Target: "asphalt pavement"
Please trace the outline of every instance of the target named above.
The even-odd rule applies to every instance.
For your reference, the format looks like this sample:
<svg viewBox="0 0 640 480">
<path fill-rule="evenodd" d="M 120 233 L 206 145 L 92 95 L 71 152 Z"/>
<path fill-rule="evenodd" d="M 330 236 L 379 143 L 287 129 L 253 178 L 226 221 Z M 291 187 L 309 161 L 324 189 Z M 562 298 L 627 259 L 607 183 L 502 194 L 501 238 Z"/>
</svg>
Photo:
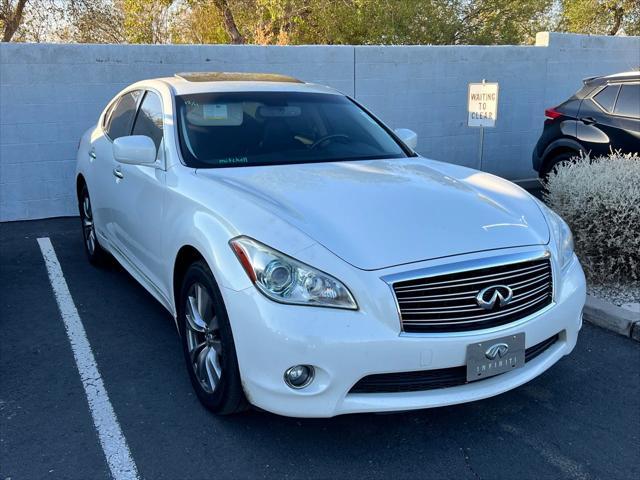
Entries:
<svg viewBox="0 0 640 480">
<path fill-rule="evenodd" d="M 493 398 L 464 405 L 386 415 L 363 414 L 324 419 L 293 419 L 255 410 L 233 417 L 218 418 L 202 408 L 192 391 L 183 362 L 178 338 L 171 316 L 117 264 L 100 269 L 90 266 L 84 256 L 78 218 L 0 224 L 0 479 L 110 479 L 109 470 L 36 238 L 50 237 L 83 325 L 108 395 L 141 479 L 304 478 L 565 479 L 640 479 L 640 344 L 585 323 L 575 351 L 537 379 L 515 390 Z"/>
</svg>

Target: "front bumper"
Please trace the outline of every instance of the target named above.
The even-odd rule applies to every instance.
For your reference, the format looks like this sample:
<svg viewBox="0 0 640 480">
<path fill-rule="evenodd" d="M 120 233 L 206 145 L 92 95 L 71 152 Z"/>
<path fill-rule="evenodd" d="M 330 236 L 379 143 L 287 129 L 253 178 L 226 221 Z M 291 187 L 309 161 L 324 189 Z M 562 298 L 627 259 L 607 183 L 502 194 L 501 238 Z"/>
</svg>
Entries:
<svg viewBox="0 0 640 480">
<path fill-rule="evenodd" d="M 392 294 L 388 288 L 377 290 L 378 284 L 372 284 L 368 297 L 378 300 L 356 311 L 284 305 L 269 301 L 253 287 L 240 291 L 224 289 L 223 294 L 232 325 L 244 391 L 251 403 L 265 410 L 283 415 L 301 417 L 329 417 L 346 413 L 397 411 L 443 406 L 482 399 L 505 392 L 533 379 L 573 350 L 582 324 L 582 310 L 585 299 L 585 279 L 581 268 L 576 258 L 561 275 L 555 275 L 555 296 L 553 304 L 534 314 L 511 324 L 484 330 L 446 334 L 412 334 L 402 333 Z M 559 333 L 559 341 L 522 368 L 501 375 L 454 387 L 407 393 L 372 393 L 350 394 L 350 389 L 363 377 L 372 374 L 437 369 L 465 365 L 466 345 L 524 332 L 526 349 Z M 315 366 L 316 377 L 308 387 L 297 391 L 289 388 L 283 380 L 284 371 L 295 364 L 306 364 Z"/>
</svg>

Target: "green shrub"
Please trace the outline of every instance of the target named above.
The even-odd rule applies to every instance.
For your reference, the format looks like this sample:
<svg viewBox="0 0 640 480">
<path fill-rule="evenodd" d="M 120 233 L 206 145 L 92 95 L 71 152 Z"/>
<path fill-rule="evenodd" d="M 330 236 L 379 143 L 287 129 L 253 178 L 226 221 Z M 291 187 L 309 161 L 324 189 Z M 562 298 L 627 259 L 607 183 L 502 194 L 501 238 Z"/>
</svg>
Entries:
<svg viewBox="0 0 640 480">
<path fill-rule="evenodd" d="M 586 157 L 577 162 L 564 165 L 551 174 L 545 184 L 544 201 L 569 224 L 573 233 L 577 252 L 589 280 L 598 282 L 640 280 L 640 158 L 639 154 L 627 155 L 613 153 L 609 156 L 592 159 Z"/>
</svg>

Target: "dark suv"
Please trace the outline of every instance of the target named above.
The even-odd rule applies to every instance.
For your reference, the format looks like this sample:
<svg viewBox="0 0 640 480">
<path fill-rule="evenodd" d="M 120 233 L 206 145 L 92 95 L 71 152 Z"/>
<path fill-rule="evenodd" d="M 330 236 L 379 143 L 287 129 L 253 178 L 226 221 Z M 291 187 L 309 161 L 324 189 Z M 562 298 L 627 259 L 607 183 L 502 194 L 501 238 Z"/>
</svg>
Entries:
<svg viewBox="0 0 640 480">
<path fill-rule="evenodd" d="M 607 76 L 584 79 L 584 86 L 568 100 L 556 107 L 545 110 L 544 130 L 533 152 L 533 167 L 544 178 L 557 164 L 583 154 L 594 156 L 610 154 L 611 150 L 627 153 L 640 153 L 640 72 L 628 72 Z"/>
</svg>

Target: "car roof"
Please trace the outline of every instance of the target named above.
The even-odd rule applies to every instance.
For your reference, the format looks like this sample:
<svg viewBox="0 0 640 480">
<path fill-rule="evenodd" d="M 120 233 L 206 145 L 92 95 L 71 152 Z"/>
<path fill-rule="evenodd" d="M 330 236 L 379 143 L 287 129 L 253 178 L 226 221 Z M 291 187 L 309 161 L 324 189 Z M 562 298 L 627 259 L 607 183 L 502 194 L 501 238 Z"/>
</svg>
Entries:
<svg viewBox="0 0 640 480">
<path fill-rule="evenodd" d="M 186 73 L 178 73 L 173 76 L 149 80 L 141 83 L 161 82 L 168 85 L 173 91 L 175 95 L 218 92 L 278 91 L 285 92 L 297 92 L 320 93 L 342 95 L 339 91 L 326 86 L 310 83 L 288 76 L 270 73 L 226 72 L 188 72 Z"/>
<path fill-rule="evenodd" d="M 297 78 L 285 75 L 272 73 L 233 72 L 181 72 L 174 75 L 176 77 L 187 81 L 194 82 L 230 81 L 260 81 L 292 83 L 305 83 Z"/>
<path fill-rule="evenodd" d="M 603 84 L 621 81 L 633 81 L 640 80 L 640 71 L 629 71 L 603 76 L 590 77 L 583 80 L 585 84 L 599 85 L 603 85 Z"/>
</svg>

